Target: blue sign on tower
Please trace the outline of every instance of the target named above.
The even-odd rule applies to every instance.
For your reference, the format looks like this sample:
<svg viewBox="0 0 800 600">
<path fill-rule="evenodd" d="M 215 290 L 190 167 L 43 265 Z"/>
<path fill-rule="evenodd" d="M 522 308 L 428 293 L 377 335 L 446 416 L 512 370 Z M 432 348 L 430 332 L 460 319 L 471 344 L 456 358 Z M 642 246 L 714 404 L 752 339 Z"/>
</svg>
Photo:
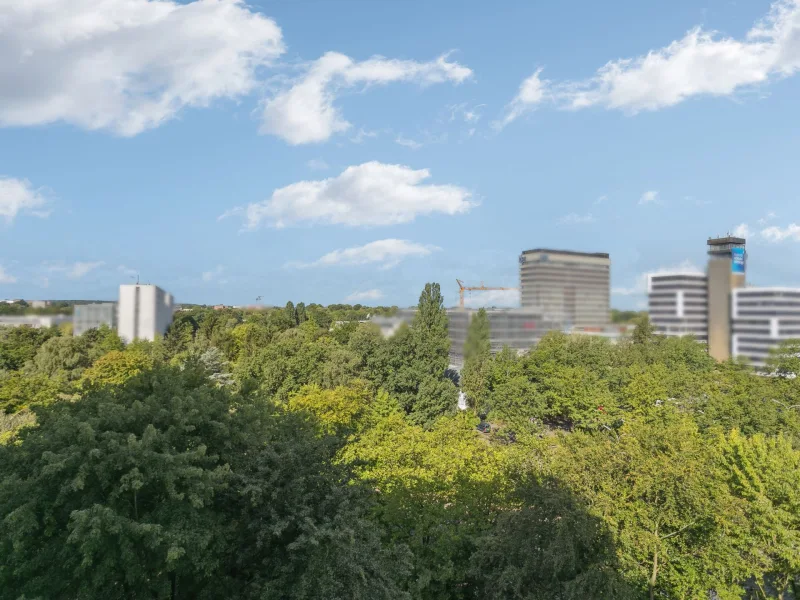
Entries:
<svg viewBox="0 0 800 600">
<path fill-rule="evenodd" d="M 745 249 L 741 247 L 737 247 L 732 249 L 732 273 L 745 274 Z"/>
</svg>

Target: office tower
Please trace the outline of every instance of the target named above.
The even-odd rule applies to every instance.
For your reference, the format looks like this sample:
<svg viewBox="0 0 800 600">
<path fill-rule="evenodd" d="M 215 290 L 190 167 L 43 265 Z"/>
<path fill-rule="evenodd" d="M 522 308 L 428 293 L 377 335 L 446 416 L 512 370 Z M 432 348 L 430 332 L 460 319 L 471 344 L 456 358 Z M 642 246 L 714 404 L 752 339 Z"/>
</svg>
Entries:
<svg viewBox="0 0 800 600">
<path fill-rule="evenodd" d="M 760 367 L 764 366 L 770 351 L 775 348 L 784 340 L 800 338 L 800 288 L 740 288 L 732 290 L 732 353 L 734 357 L 745 357 L 752 366 Z"/>
<path fill-rule="evenodd" d="M 118 310 L 118 332 L 123 341 L 128 342 L 138 339 L 151 341 L 165 333 L 173 318 L 174 304 L 173 297 L 155 285 L 147 285 L 131 284 L 120 286 Z"/>
<path fill-rule="evenodd" d="M 113 329 L 116 329 L 117 323 L 117 304 L 114 302 L 106 303 L 79 304 L 74 306 L 73 321 L 73 335 L 78 336 L 92 329 L 98 328 L 102 325 L 106 325 Z"/>
<path fill-rule="evenodd" d="M 520 286 L 522 307 L 539 308 L 552 320 L 565 323 L 567 328 L 602 328 L 609 324 L 610 316 L 610 259 L 608 253 L 588 253 L 543 249 L 525 250 L 520 257 Z"/>
<path fill-rule="evenodd" d="M 668 336 L 676 336 L 693 335 L 698 341 L 707 342 L 708 336 L 708 304 L 707 277 L 703 274 L 683 272 L 648 274 L 648 310 L 651 322 L 657 333 Z"/>
<path fill-rule="evenodd" d="M 718 361 L 724 361 L 730 357 L 731 343 L 731 312 L 732 290 L 745 286 L 745 272 L 746 260 L 745 239 L 736 237 L 727 236 L 720 238 L 709 238 L 707 242 L 708 248 L 708 350 L 710 355 Z"/>
</svg>

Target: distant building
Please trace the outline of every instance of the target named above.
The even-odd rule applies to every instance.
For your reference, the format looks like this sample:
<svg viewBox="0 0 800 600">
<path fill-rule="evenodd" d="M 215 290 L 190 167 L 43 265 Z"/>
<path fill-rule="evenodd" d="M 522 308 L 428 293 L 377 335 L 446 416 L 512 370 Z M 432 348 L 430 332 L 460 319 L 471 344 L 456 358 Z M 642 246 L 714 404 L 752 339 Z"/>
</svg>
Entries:
<svg viewBox="0 0 800 600">
<path fill-rule="evenodd" d="M 490 341 L 492 354 L 498 352 L 506 346 L 520 353 L 529 350 L 549 331 L 565 329 L 561 323 L 545 317 L 540 308 L 486 309 L 490 327 Z M 463 367 L 463 351 L 469 324 L 477 313 L 477 309 L 466 309 L 456 308 L 447 310 L 449 321 L 448 331 L 451 345 L 450 352 L 450 364 L 452 368 L 459 369 Z M 415 309 L 399 310 L 394 317 L 375 316 L 369 320 L 379 326 L 384 337 L 392 337 L 403 324 L 411 324 L 415 313 Z"/>
<path fill-rule="evenodd" d="M 156 337 L 164 335 L 173 318 L 174 308 L 174 301 L 172 295 L 154 285 L 129 284 L 120 286 L 118 310 L 117 316 L 118 322 L 118 333 L 125 342 L 129 342 L 138 339 L 153 341 Z"/>
<path fill-rule="evenodd" d="M 496 353 L 507 347 L 520 353 L 530 350 L 549 331 L 564 330 L 564 325 L 545 316 L 540 308 L 516 308 L 514 309 L 486 309 L 490 327 L 490 337 L 491 353 Z M 463 365 L 463 352 L 469 324 L 478 311 L 473 309 L 452 309 L 447 311 L 449 319 L 449 335 L 451 343 L 450 356 L 450 363 L 459 368 Z"/>
<path fill-rule="evenodd" d="M 708 336 L 708 302 L 707 277 L 703 274 L 683 272 L 652 274 L 648 276 L 648 309 L 650 320 L 656 332 L 668 336 L 678 336 L 693 335 L 698 341 L 707 342 Z"/>
<path fill-rule="evenodd" d="M 48 307 L 51 303 L 50 301 L 42 300 L 34 300 L 29 302 L 30 307 L 36 309 L 40 309 Z"/>
<path fill-rule="evenodd" d="M 752 366 L 763 367 L 770 351 L 786 340 L 800 338 L 800 288 L 754 288 L 740 288 L 732 290 L 732 345 L 731 352 L 734 357 L 745 357 Z"/>
<path fill-rule="evenodd" d="M 73 335 L 77 336 L 81 335 L 87 331 L 98 328 L 104 324 L 115 330 L 117 326 L 117 303 L 113 302 L 105 303 L 79 304 L 74 306 L 73 321 Z"/>
<path fill-rule="evenodd" d="M 745 275 L 746 260 L 745 239 L 731 236 L 717 238 L 709 238 L 707 242 L 708 248 L 708 266 L 707 270 L 708 286 L 708 350 L 710 355 L 718 361 L 727 360 L 731 354 L 731 320 L 732 290 L 746 286 Z"/>
<path fill-rule="evenodd" d="M 73 318 L 69 315 L 25 315 L 23 316 L 0 316 L 0 326 L 28 326 L 36 328 L 51 327 L 70 322 Z"/>
<path fill-rule="evenodd" d="M 538 308 L 556 321 L 565 323 L 570 327 L 604 327 L 610 323 L 610 258 L 608 253 L 589 253 L 544 249 L 526 250 L 519 256 L 521 304 L 523 308 Z"/>
</svg>

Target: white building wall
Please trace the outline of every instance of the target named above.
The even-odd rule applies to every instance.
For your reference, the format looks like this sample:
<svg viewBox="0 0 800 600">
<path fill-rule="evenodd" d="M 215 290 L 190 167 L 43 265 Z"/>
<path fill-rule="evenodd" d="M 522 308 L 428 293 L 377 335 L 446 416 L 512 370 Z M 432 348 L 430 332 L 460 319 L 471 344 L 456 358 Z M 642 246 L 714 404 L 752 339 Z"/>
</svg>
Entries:
<svg viewBox="0 0 800 600">
<path fill-rule="evenodd" d="M 771 351 L 778 347 L 783 341 L 800 338 L 800 288 L 760 288 L 753 287 L 734 289 L 732 295 L 732 356 L 745 359 L 755 367 L 764 367 Z"/>
<path fill-rule="evenodd" d="M 174 303 L 172 295 L 153 285 L 121 285 L 120 290 L 118 312 L 118 333 L 125 342 L 129 342 L 138 339 L 153 341 L 158 336 L 163 336 L 173 319 Z"/>
<path fill-rule="evenodd" d="M 669 336 L 694 335 L 698 341 L 706 342 L 708 333 L 707 279 L 704 274 L 675 272 L 648 275 L 648 310 L 651 322 L 658 334 Z"/>
</svg>

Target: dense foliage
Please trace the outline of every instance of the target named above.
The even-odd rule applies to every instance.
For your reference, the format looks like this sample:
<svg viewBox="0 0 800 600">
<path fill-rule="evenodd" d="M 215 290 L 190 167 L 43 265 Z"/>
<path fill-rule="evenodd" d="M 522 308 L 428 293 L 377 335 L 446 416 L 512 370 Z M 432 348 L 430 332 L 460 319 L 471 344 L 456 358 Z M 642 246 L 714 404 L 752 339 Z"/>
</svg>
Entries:
<svg viewBox="0 0 800 600">
<path fill-rule="evenodd" d="M 0 328 L 0 598 L 180 598 L 502 600 L 691 598 L 796 600 L 800 591 L 800 393 L 798 344 L 789 342 L 773 357 L 766 377 L 739 363 L 716 364 L 693 339 L 658 338 L 643 320 L 631 336 L 615 344 L 598 337 L 550 334 L 523 357 L 507 349 L 492 356 L 488 316 L 480 311 L 470 322 L 460 378 L 448 370 L 447 318 L 438 284 L 427 284 L 412 322 L 387 339 L 366 318 L 374 309 L 294 304 L 262 311 L 195 309 L 180 311 L 163 340 L 125 344 L 107 327 L 74 338 L 57 329 Z M 456 411 L 458 385 L 468 395 L 469 409 Z"/>
</svg>

